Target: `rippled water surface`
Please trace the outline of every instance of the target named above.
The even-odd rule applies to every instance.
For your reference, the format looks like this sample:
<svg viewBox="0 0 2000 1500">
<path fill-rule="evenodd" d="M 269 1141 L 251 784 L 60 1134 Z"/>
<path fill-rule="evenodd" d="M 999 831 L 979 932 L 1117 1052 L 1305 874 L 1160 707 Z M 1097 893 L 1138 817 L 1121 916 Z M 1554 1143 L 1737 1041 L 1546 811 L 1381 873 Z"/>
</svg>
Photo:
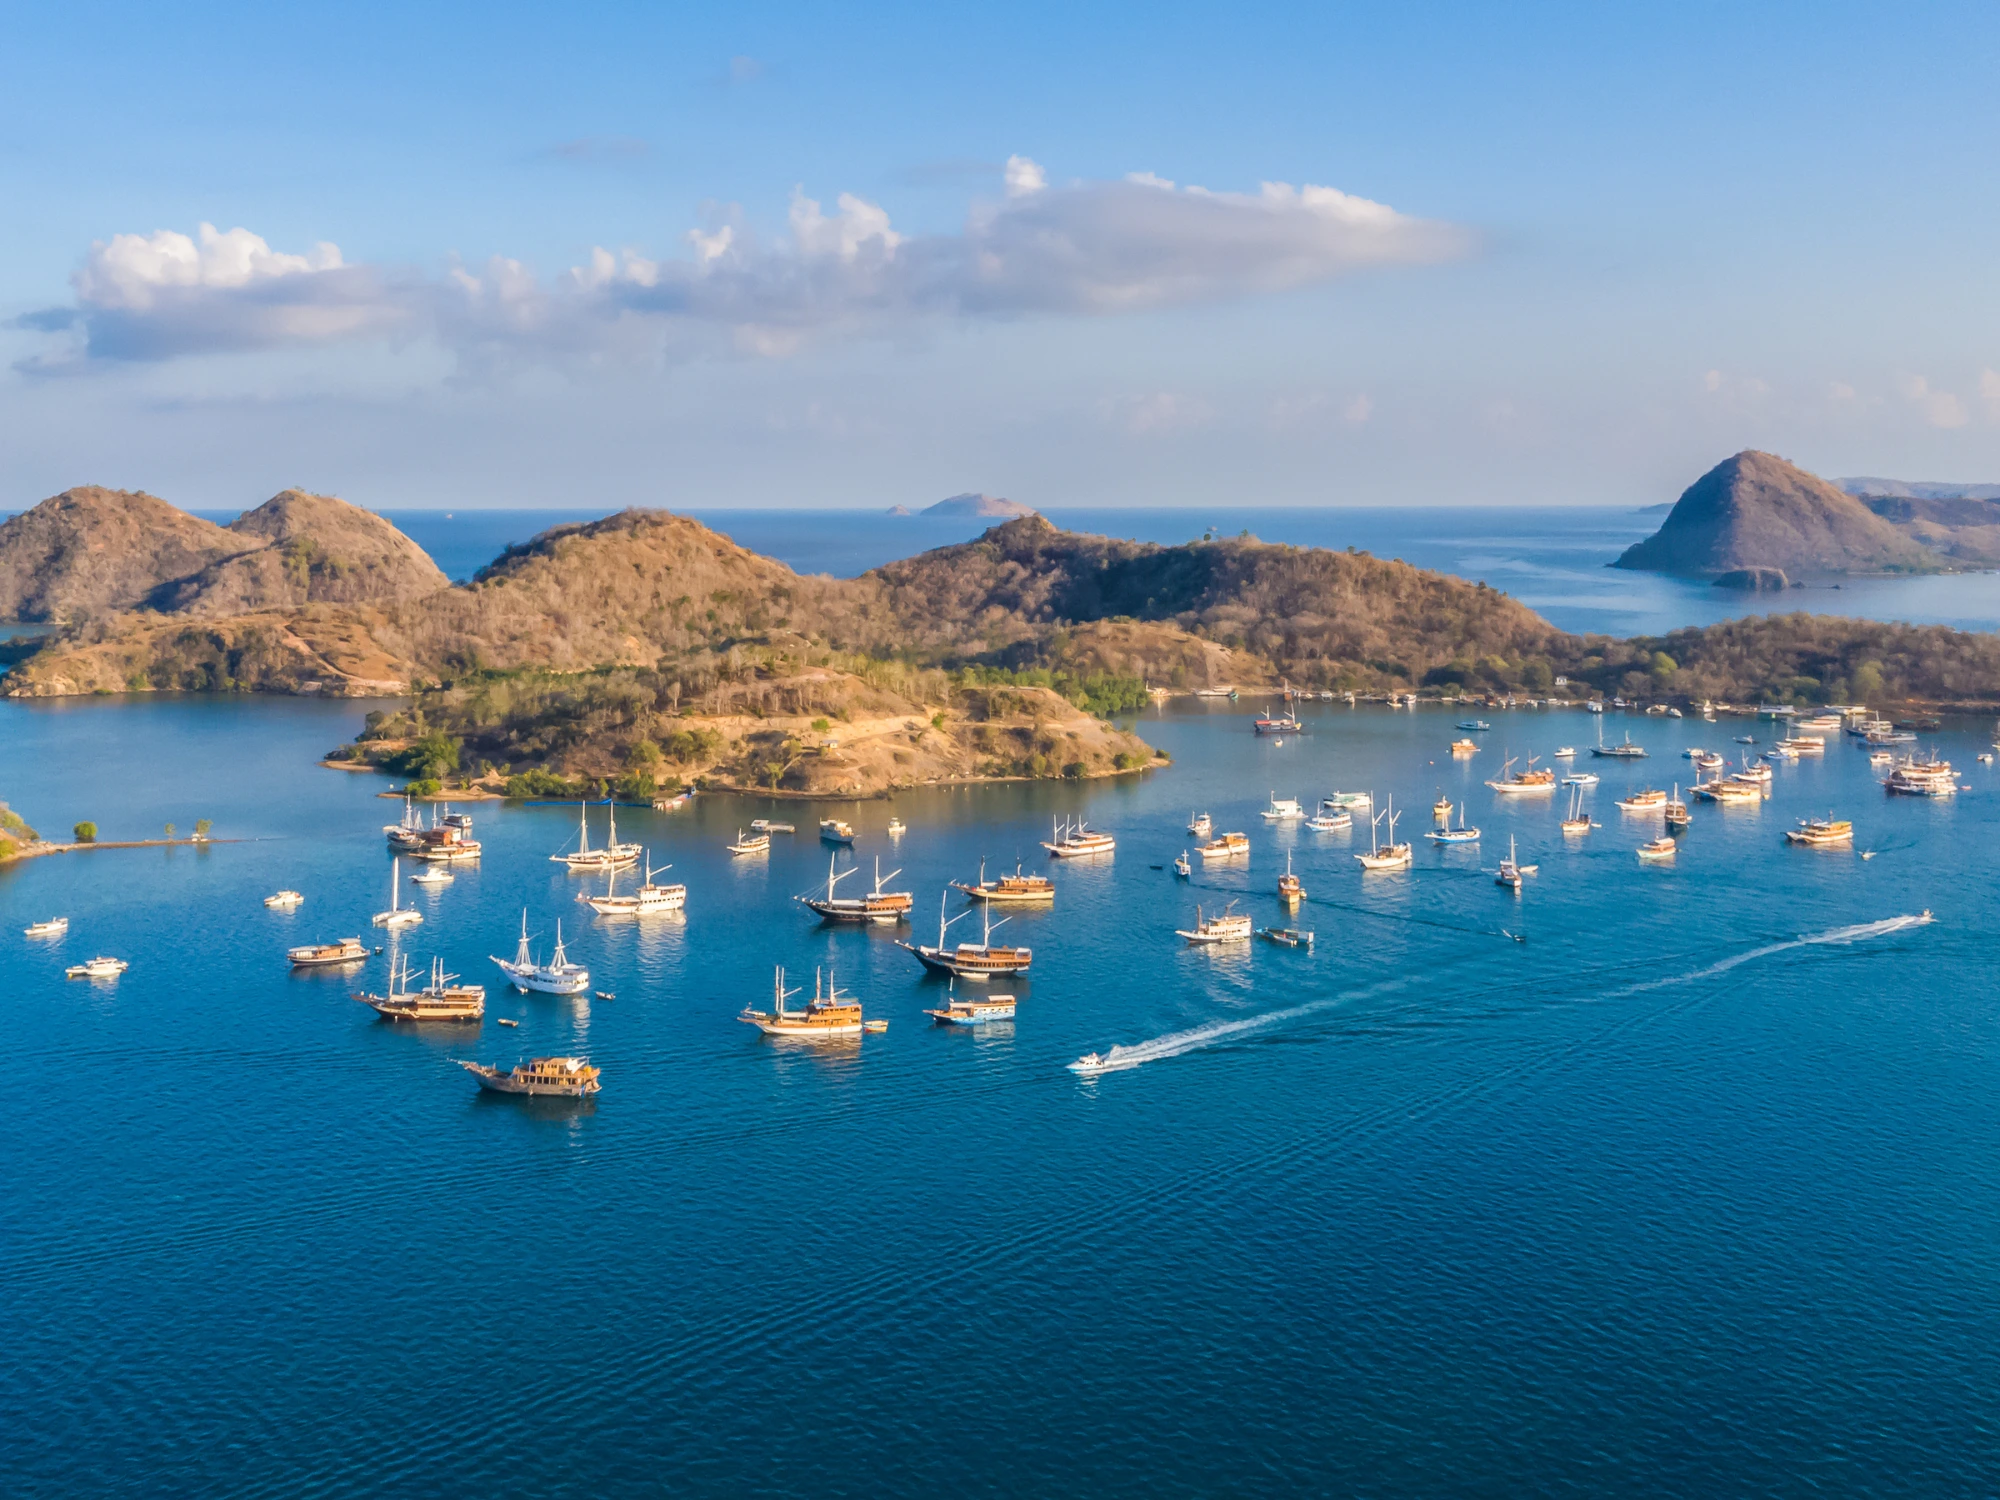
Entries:
<svg viewBox="0 0 2000 1500">
<path fill-rule="evenodd" d="M 1674 867 L 1641 867 L 1632 850 L 1656 830 L 1611 806 L 1616 790 L 1686 779 L 1685 743 L 1726 744 L 1745 724 L 1631 720 L 1653 760 L 1598 768 L 1594 832 L 1566 846 L 1553 800 L 1498 805 L 1480 783 L 1506 756 L 1590 741 L 1584 714 L 1500 713 L 1471 766 L 1448 761 L 1449 715 L 1321 707 L 1282 745 L 1251 736 L 1243 704 L 1140 721 L 1176 763 L 1140 781 L 933 791 L 851 808 L 862 864 L 900 870 L 929 936 L 944 880 L 1039 853 L 1051 817 L 1081 812 L 1120 838 L 1114 860 L 1057 868 L 1058 904 L 1003 929 L 1037 952 L 1015 1024 L 974 1034 L 925 1024 L 940 993 L 886 932 L 824 932 L 788 899 L 825 876 L 827 855 L 808 834 L 751 863 L 721 845 L 769 804 L 723 798 L 619 819 L 691 886 L 688 917 L 641 926 L 592 918 L 548 855 L 573 833 L 573 809 L 476 805 L 484 866 L 431 895 L 404 951 L 493 984 L 525 908 L 544 945 L 557 922 L 612 1002 L 492 995 L 484 1026 L 411 1034 L 351 1002 L 347 976 L 287 974 L 286 945 L 362 932 L 388 895 L 380 779 L 314 768 L 365 704 L 154 700 L 0 705 L 0 793 L 48 833 L 91 817 L 110 840 L 212 816 L 221 844 L 46 857 L 0 872 L 13 1102 L 0 1143 L 0 1488 L 9 1494 L 496 1495 L 1960 1494 L 1987 1491 L 2000 1460 L 2000 1098 L 1993 976 L 1997 811 L 1982 722 L 1937 737 L 1970 788 L 1950 802 L 1887 801 L 1850 745 L 1779 772 L 1771 801 L 1745 810 L 1700 806 Z M 1350 836 L 1266 825 L 1267 795 L 1390 792 L 1419 836 L 1438 792 L 1469 796 L 1477 849 L 1421 847 L 1409 874 L 1363 875 Z M 772 1043 L 732 1018 L 768 996 L 772 965 L 830 967 L 890 1029 L 855 1045 Z M 1315 950 L 1189 951 L 1171 929 L 1234 899 L 1266 924 L 1286 852 L 1308 888 Z M 588 1052 L 606 1080 L 592 1106 L 481 1096 L 452 1059 Z M 1167 869 L 1193 808 L 1252 835 L 1249 866 L 1179 884 Z M 1855 853 L 1784 849 L 1780 829 L 1829 808 L 1857 823 Z M 1490 878 L 1510 834 L 1539 870 L 1517 901 Z M 133 961 L 117 984 L 66 983 L 62 966 L 102 951 Z M 1139 1065 L 1087 1082 L 1064 1064 L 1115 1044 Z M 37 946 L 19 929 L 63 912 L 68 938 Z M 259 904 L 282 885 L 308 897 L 289 917 Z"/>
</svg>

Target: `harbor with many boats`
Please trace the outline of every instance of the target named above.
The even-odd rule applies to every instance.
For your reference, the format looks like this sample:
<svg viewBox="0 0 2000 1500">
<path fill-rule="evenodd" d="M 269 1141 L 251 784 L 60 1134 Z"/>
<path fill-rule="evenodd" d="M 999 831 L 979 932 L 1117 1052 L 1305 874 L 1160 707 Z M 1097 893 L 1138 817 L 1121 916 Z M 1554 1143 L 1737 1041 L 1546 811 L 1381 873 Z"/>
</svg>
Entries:
<svg viewBox="0 0 2000 1500">
<path fill-rule="evenodd" d="M 1461 1339 L 1443 1284 L 1469 1275 L 1533 1304 L 1557 1236 L 1593 1245 L 1581 1295 L 1626 1349 L 1649 1344 L 1608 1264 L 1669 1265 L 1688 1217 L 1727 1258 L 1715 1331 L 1787 1307 L 1819 1192 L 1851 1193 L 1856 1158 L 1886 1165 L 1912 1139 L 1971 1158 L 2000 1148 L 2000 1124 L 1966 1103 L 2000 1045 L 1979 953 L 2000 912 L 1987 864 L 2000 821 L 1989 719 L 1909 730 L 1742 715 L 1604 713 L 1601 725 L 1581 709 L 1292 702 L 1296 728 L 1258 733 L 1261 697 L 1167 703 L 1142 722 L 1172 767 L 1112 783 L 917 788 L 888 800 L 818 806 L 703 794 L 655 811 L 569 802 L 403 806 L 373 777 L 301 769 L 357 710 L 336 703 L 11 705 L 10 800 L 93 815 L 110 831 L 209 812 L 233 843 L 34 860 L 0 873 L 19 1048 L 62 1073 L 74 1108 L 31 1111 L 8 1148 L 20 1227 L 0 1266 L 45 1307 L 136 1263 L 186 1311 L 151 1334 L 220 1398 L 257 1402 L 284 1366 L 250 1311 L 280 1301 L 297 1265 L 405 1262 L 427 1274 L 329 1277 L 306 1316 L 332 1320 L 314 1346 L 356 1388 L 397 1390 L 401 1357 L 421 1347 L 453 1417 L 547 1406 L 541 1371 L 503 1387 L 474 1351 L 549 1308 L 609 1330 L 565 1379 L 592 1402 L 588 1438 L 682 1473 L 650 1422 L 707 1451 L 752 1439 L 734 1398 L 770 1377 L 769 1347 L 732 1344 L 749 1283 L 799 1340 L 860 1333 L 893 1355 L 891 1372 L 836 1357 L 832 1372 L 870 1402 L 920 1409 L 923 1384 L 896 1373 L 941 1352 L 986 1387 L 1009 1390 L 1012 1342 L 871 1317 L 869 1302 L 915 1295 L 978 1246 L 1002 1251 L 982 1295 L 1044 1348 L 1060 1340 L 1045 1282 L 1077 1285 L 1122 1369 L 1184 1362 L 1199 1329 L 1161 1331 L 1138 1288 L 1225 1308 L 1234 1329 L 1263 1327 L 1308 1279 L 1342 1327 L 1390 1317 L 1375 1358 Z M 756 1262 L 793 1245 L 825 1264 L 868 1266 L 862 1300 L 828 1302 L 820 1275 L 770 1275 Z M 118 727 L 133 763 L 110 781 L 82 779 L 64 738 Z M 1911 1358 L 1895 1322 L 1847 1307 L 1849 1346 L 1873 1368 Z M 1246 1197 L 1258 1207 L 1211 1277 L 1184 1260 Z M 1386 1298 L 1361 1276 L 1375 1245 L 1424 1283 Z M 1111 1415 L 1089 1399 L 1046 1430 L 1102 1434 Z M 479 1286 L 477 1308 L 437 1296 L 435 1268 Z M 254 718 L 261 748 L 249 772 L 226 749 Z M 354 1426 L 389 1455 L 405 1440 L 360 1413 Z M 1283 1388 L 1338 1372 L 1288 1357 Z M 71 1345 L 115 1364 L 86 1321 Z M 389 839 L 406 821 L 442 860 Z M 67 1357 L 30 1339 L 24 1359 Z"/>
</svg>

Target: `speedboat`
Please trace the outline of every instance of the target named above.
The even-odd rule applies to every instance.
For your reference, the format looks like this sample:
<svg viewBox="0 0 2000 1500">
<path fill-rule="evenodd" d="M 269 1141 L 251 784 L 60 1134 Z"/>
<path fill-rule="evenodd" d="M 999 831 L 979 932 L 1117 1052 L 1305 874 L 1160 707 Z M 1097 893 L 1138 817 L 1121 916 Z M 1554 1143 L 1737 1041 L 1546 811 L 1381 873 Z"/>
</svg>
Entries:
<svg viewBox="0 0 2000 1500">
<path fill-rule="evenodd" d="M 1069 1071 L 1086 1076 L 1093 1076 L 1110 1070 L 1115 1066 L 1107 1056 L 1093 1052 L 1084 1055 L 1067 1066 Z"/>
<path fill-rule="evenodd" d="M 1587 787 L 1599 785 L 1600 779 L 1594 772 L 1574 772 L 1561 778 L 1561 784 L 1567 786 L 1578 786 Z"/>
<path fill-rule="evenodd" d="M 430 864 L 413 876 L 413 883 L 424 886 L 439 886 L 453 882 L 455 878 L 450 870 L 440 865 Z"/>
<path fill-rule="evenodd" d="M 1574 747 L 1568 746 L 1559 746 L 1553 753 L 1553 758 L 1564 759 L 1573 759 L 1576 753 Z"/>
<path fill-rule="evenodd" d="M 24 929 L 24 935 L 31 938 L 51 937 L 63 935 L 67 930 L 69 924 L 67 917 L 59 917 L 34 923 Z"/>
<path fill-rule="evenodd" d="M 887 835 L 892 838 L 898 838 L 907 832 L 907 826 L 898 818 L 892 816 L 886 828 Z"/>
<path fill-rule="evenodd" d="M 290 890 L 282 890 L 264 899 L 264 904 L 267 908 L 281 910 L 293 910 L 302 904 L 304 899 L 301 893 Z"/>
<path fill-rule="evenodd" d="M 1753 745 L 1757 742 L 1754 736 L 1744 735 L 1734 737 L 1734 742 L 1739 744 L 1748 745 Z"/>
</svg>

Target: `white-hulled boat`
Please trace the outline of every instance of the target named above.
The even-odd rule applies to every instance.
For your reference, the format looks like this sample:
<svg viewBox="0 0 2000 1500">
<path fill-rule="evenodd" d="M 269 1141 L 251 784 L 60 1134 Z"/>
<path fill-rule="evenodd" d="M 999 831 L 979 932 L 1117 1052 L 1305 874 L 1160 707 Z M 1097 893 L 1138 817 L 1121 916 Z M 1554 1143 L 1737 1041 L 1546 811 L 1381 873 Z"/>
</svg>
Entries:
<svg viewBox="0 0 2000 1500">
<path fill-rule="evenodd" d="M 303 902 L 304 898 L 301 893 L 291 890 L 282 890 L 264 899 L 263 903 L 268 909 L 281 910 L 296 910 Z"/>
<path fill-rule="evenodd" d="M 1582 809 L 1582 787 L 1572 788 L 1570 807 L 1560 826 L 1565 835 L 1586 835 L 1593 825 L 1589 816 Z"/>
<path fill-rule="evenodd" d="M 1372 792 L 1343 792 L 1337 791 L 1321 800 L 1319 810 L 1323 813 L 1329 810 L 1349 810 L 1372 808 Z"/>
<path fill-rule="evenodd" d="M 1184 879 L 1191 878 L 1191 864 L 1188 853 L 1185 849 L 1173 862 L 1173 869 L 1178 877 Z"/>
<path fill-rule="evenodd" d="M 31 938 L 41 938 L 61 936 L 67 932 L 69 924 L 67 917 L 58 917 L 33 923 L 24 929 L 24 936 Z"/>
<path fill-rule="evenodd" d="M 1059 821 L 1052 826 L 1052 841 L 1043 841 L 1043 846 L 1053 858 L 1069 858 L 1111 854 L 1115 849 L 1115 839 L 1111 834 L 1090 830 L 1082 820 L 1074 821 Z"/>
<path fill-rule="evenodd" d="M 1852 823 L 1848 820 L 1835 820 L 1829 815 L 1826 819 L 1814 818 L 1800 819 L 1798 829 L 1785 831 L 1784 838 L 1787 843 L 1816 847 L 1828 847 L 1851 844 L 1853 839 Z"/>
<path fill-rule="evenodd" d="M 408 963 L 404 960 L 400 974 L 392 974 L 388 992 L 382 995 L 363 993 L 353 995 L 355 1001 L 367 1005 L 387 1020 L 410 1023 L 440 1022 L 468 1023 L 481 1021 L 484 1013 L 485 993 L 483 986 L 459 985 L 454 983 L 458 976 L 443 971 L 441 957 L 433 960 L 429 984 L 419 990 L 411 990 Z"/>
<path fill-rule="evenodd" d="M 768 855 L 771 847 L 771 839 L 769 833 L 754 833 L 746 837 L 740 828 L 736 840 L 726 846 L 731 853 L 738 856 L 757 855 Z"/>
<path fill-rule="evenodd" d="M 1395 823 L 1398 816 L 1393 809 L 1393 798 L 1388 798 L 1384 812 L 1371 818 L 1371 852 L 1353 856 L 1369 871 L 1389 871 L 1408 867 L 1413 862 L 1413 848 L 1409 843 L 1395 843 Z M 1380 828 L 1385 817 L 1388 823 L 1390 843 L 1384 844 L 1380 839 Z"/>
<path fill-rule="evenodd" d="M 1192 930 L 1177 929 L 1175 933 L 1191 945 L 1212 945 L 1234 942 L 1248 942 L 1254 934 L 1252 917 L 1235 913 L 1233 900 L 1223 914 L 1217 917 L 1204 919 L 1199 904 L 1197 908 L 1197 922 Z"/>
<path fill-rule="evenodd" d="M 1920 760 L 1912 756 L 1897 765 L 1883 784 L 1888 793 L 1932 797 L 1952 796 L 1958 789 L 1952 764 L 1933 755 L 1929 760 Z"/>
<path fill-rule="evenodd" d="M 481 1089 L 501 1093 L 542 1097 L 586 1097 L 600 1092 L 600 1071 L 583 1057 L 535 1057 L 507 1071 L 463 1059 L 457 1060 L 477 1081 Z"/>
<path fill-rule="evenodd" d="M 1665 790 L 1647 789 L 1636 792 L 1625 798 L 1617 799 L 1616 806 L 1622 811 L 1630 813 L 1652 814 L 1665 812 L 1669 799 Z"/>
<path fill-rule="evenodd" d="M 515 989 L 524 992 L 536 992 L 567 996 L 583 993 L 590 986 L 590 974 L 588 968 L 568 961 L 558 919 L 554 951 L 548 964 L 537 963 L 532 954 L 527 926 L 527 913 L 524 909 L 517 953 L 511 962 L 491 955 L 491 960 L 507 977 Z"/>
<path fill-rule="evenodd" d="M 1265 820 L 1274 822 L 1300 820 L 1306 816 L 1297 798 L 1279 798 L 1273 790 L 1270 794 L 1270 806 L 1261 814 Z"/>
<path fill-rule="evenodd" d="M 399 884 L 400 864 L 395 862 L 392 866 L 392 904 L 389 909 L 375 914 L 372 919 L 372 925 L 393 928 L 421 924 L 424 919 L 421 913 L 412 908 L 401 908 L 400 903 Z"/>
<path fill-rule="evenodd" d="M 288 950 L 287 957 L 290 964 L 296 968 L 335 967 L 363 961 L 369 956 L 369 951 L 356 936 L 329 943 L 301 945 Z"/>
<path fill-rule="evenodd" d="M 887 836 L 893 839 L 901 838 L 907 831 L 907 825 L 902 822 L 899 817 L 892 816 L 886 827 Z"/>
<path fill-rule="evenodd" d="M 786 822 L 777 822 L 766 819 L 753 819 L 750 826 L 753 832 L 769 834 L 794 834 L 796 829 L 794 824 Z"/>
<path fill-rule="evenodd" d="M 822 842 L 834 845 L 851 846 L 856 836 L 854 828 L 844 821 L 830 818 L 821 820 L 818 826 L 818 835 Z"/>
<path fill-rule="evenodd" d="M 1017 998 L 1010 994 L 994 994 L 974 998 L 960 997 L 948 992 L 946 1003 L 942 1008 L 926 1008 L 925 1014 L 932 1016 L 939 1025 L 971 1026 L 1016 1019 Z"/>
<path fill-rule="evenodd" d="M 1443 844 L 1460 844 L 1477 842 L 1480 838 L 1480 829 L 1466 825 L 1464 810 L 1460 807 L 1460 826 L 1454 830 L 1447 821 L 1444 827 L 1426 833 L 1427 840 Z"/>
<path fill-rule="evenodd" d="M 983 981 L 998 975 L 1027 973 L 1032 961 L 1032 948 L 991 944 L 992 929 L 1009 919 L 1002 918 L 1000 923 L 992 922 L 991 905 L 982 903 L 979 909 L 984 919 L 983 940 L 978 943 L 961 943 L 952 949 L 945 946 L 947 928 L 959 918 L 947 918 L 945 912 L 946 897 L 941 897 L 939 938 L 935 946 L 898 942 L 930 971 L 958 978 Z"/>
<path fill-rule="evenodd" d="M 1323 808 L 1312 817 L 1306 820 L 1306 827 L 1315 832 L 1329 832 L 1345 830 L 1352 828 L 1352 814 L 1345 810 L 1327 810 Z"/>
<path fill-rule="evenodd" d="M 1592 787 L 1600 784 L 1600 778 L 1594 773 L 1586 771 L 1568 773 L 1561 778 L 1561 785 L 1576 787 Z"/>
<path fill-rule="evenodd" d="M 1600 743 L 1591 747 L 1591 755 L 1606 758 L 1629 759 L 1646 758 L 1647 752 L 1641 747 L 1630 742 L 1629 730 L 1620 743 L 1607 746 L 1601 742 L 1601 725 L 1600 728 Z"/>
<path fill-rule="evenodd" d="M 400 850 L 413 849 L 421 843 L 425 830 L 422 814 L 414 808 L 413 800 L 406 794 L 404 814 L 400 822 L 382 826 L 388 844 Z"/>
<path fill-rule="evenodd" d="M 1673 861 L 1677 852 L 1677 846 L 1672 838 L 1665 835 L 1640 846 L 1636 852 L 1640 861 L 1655 862 Z"/>
<path fill-rule="evenodd" d="M 746 1007 L 737 1018 L 769 1036 L 810 1040 L 844 1039 L 886 1030 L 887 1022 L 865 1020 L 859 1000 L 844 995 L 816 969 L 815 995 L 804 1010 L 789 1010 L 785 1002 L 800 991 L 784 989 L 784 969 L 775 972 L 773 1010 L 766 1012 Z"/>
<path fill-rule="evenodd" d="M 1108 1056 L 1093 1052 L 1084 1055 L 1066 1066 L 1069 1071 L 1088 1077 L 1115 1070 L 1125 1065 L 1114 1061 Z"/>
<path fill-rule="evenodd" d="M 1205 811 L 1192 816 L 1187 828 L 1188 833 L 1198 838 L 1206 838 L 1212 830 L 1212 821 L 1210 815 Z"/>
<path fill-rule="evenodd" d="M 573 872 L 591 873 L 627 867 L 637 862 L 643 852 L 637 843 L 620 843 L 617 838 L 615 823 L 615 803 L 610 804 L 608 842 L 603 848 L 592 850 L 588 843 L 587 803 L 579 803 L 580 830 L 577 849 L 549 855 L 550 862 L 562 863 Z"/>
<path fill-rule="evenodd" d="M 1513 757 L 1506 760 L 1501 779 L 1487 781 L 1487 785 L 1500 795 L 1552 793 L 1558 781 L 1554 770 L 1549 768 L 1535 769 L 1534 764 L 1535 757 L 1530 756 L 1523 772 L 1518 775 L 1509 775 L 1508 770 L 1514 763 Z"/>
<path fill-rule="evenodd" d="M 687 886 L 679 883 L 664 885 L 655 883 L 653 875 L 673 867 L 669 864 L 656 871 L 647 859 L 644 884 L 632 895 L 616 894 L 616 871 L 608 872 L 606 893 L 598 897 L 581 892 L 576 898 L 599 914 L 609 916 L 650 916 L 682 911 L 686 904 Z"/>
<path fill-rule="evenodd" d="M 129 969 L 129 962 L 118 958 L 99 956 L 82 963 L 68 967 L 65 972 L 68 979 L 116 979 Z"/>
<path fill-rule="evenodd" d="M 892 892 L 883 890 L 884 883 L 901 873 L 899 869 L 886 876 L 882 875 L 878 856 L 875 861 L 875 884 L 870 894 L 845 899 L 835 895 L 837 881 L 855 873 L 857 867 L 836 873 L 834 867 L 838 855 L 830 855 L 828 880 L 824 895 L 802 895 L 795 898 L 829 924 L 894 925 L 906 919 L 913 906 L 913 895 L 908 892 Z"/>
<path fill-rule="evenodd" d="M 1239 832 L 1226 832 L 1206 843 L 1197 846 L 1196 852 L 1205 860 L 1247 857 L 1250 851 L 1250 842 L 1246 834 Z"/>
<path fill-rule="evenodd" d="M 453 883 L 455 877 L 446 866 L 438 864 L 428 864 L 413 875 L 413 883 L 421 886 L 432 887 Z"/>
<path fill-rule="evenodd" d="M 1537 866 L 1519 864 L 1517 857 L 1514 837 L 1510 836 L 1509 854 L 1501 863 L 1496 874 L 1496 884 L 1518 893 L 1522 890 L 1523 876 L 1536 872 Z"/>
<path fill-rule="evenodd" d="M 1552 754 L 1552 758 L 1559 759 L 1574 759 L 1576 753 L 1573 746 L 1559 746 Z"/>
</svg>

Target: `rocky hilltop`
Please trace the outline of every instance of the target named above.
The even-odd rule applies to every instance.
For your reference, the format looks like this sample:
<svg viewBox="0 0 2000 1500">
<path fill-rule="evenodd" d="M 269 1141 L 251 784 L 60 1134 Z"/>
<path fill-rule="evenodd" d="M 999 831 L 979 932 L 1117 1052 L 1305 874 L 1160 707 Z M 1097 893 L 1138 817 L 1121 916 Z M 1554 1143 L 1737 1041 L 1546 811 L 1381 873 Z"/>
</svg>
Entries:
<svg viewBox="0 0 2000 1500">
<path fill-rule="evenodd" d="M 64 620 L 133 608 L 164 586 L 259 545 L 144 492 L 81 486 L 51 497 L 0 525 L 0 619 L 32 621 Z"/>
<path fill-rule="evenodd" d="M 422 549 L 382 517 L 332 497 L 288 489 L 231 523 L 227 531 L 251 549 L 213 563 L 154 592 L 146 604 L 163 612 L 215 617 L 318 603 L 352 604 L 416 599 L 449 587 L 449 580 Z"/>
<path fill-rule="evenodd" d="M 1774 455 L 1746 449 L 1721 463 L 1687 488 L 1655 535 L 1631 547 L 1612 565 L 1620 568 L 1712 577 L 1742 570 L 1780 569 L 1793 578 L 1858 573 L 1937 571 L 1943 564 L 1938 555 L 1900 531 L 1851 495 Z"/>
<path fill-rule="evenodd" d="M 2000 501 L 1972 496 L 1939 497 L 1870 495 L 1862 501 L 1873 513 L 1952 562 L 1967 567 L 1989 567 L 2000 563 Z"/>
</svg>

